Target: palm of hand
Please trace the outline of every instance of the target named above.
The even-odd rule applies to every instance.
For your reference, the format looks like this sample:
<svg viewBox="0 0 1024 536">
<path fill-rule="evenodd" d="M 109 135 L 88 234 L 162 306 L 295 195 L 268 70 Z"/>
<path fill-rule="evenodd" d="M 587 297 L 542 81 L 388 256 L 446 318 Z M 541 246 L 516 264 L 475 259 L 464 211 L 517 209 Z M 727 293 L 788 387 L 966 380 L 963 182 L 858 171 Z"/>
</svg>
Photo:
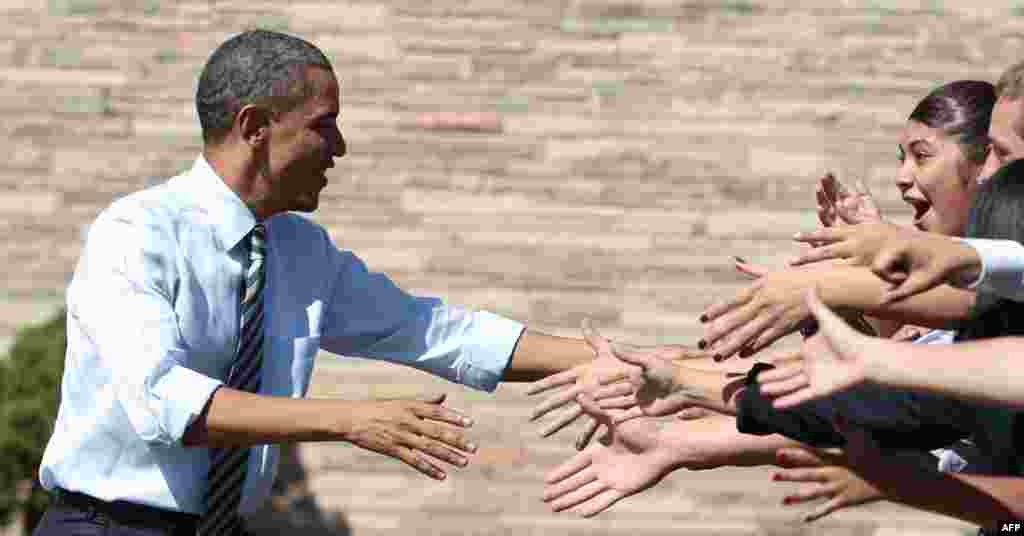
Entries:
<svg viewBox="0 0 1024 536">
<path fill-rule="evenodd" d="M 821 333 L 806 340 L 801 352 L 804 357 L 804 370 L 811 388 L 816 394 L 833 393 L 856 384 L 864 379 L 863 365 L 855 359 L 845 358 L 834 350 Z"/>
<path fill-rule="evenodd" d="M 609 488 L 618 491 L 626 496 L 645 490 L 659 482 L 668 472 L 669 463 L 659 453 L 659 432 L 657 424 L 649 419 L 637 419 L 617 425 L 606 442 L 590 447 L 591 467 L 597 478 Z"/>
<path fill-rule="evenodd" d="M 836 200 L 835 209 L 840 221 L 844 223 L 853 225 L 881 221 L 881 217 L 880 212 L 873 198 L 870 194 L 855 192 L 842 195 Z"/>
</svg>

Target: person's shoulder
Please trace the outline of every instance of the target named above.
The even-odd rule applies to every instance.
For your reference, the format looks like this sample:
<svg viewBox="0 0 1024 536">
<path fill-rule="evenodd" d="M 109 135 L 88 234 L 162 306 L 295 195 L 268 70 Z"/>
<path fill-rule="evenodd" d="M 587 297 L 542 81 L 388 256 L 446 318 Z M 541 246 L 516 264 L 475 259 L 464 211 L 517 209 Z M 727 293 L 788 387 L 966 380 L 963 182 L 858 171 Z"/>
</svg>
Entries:
<svg viewBox="0 0 1024 536">
<path fill-rule="evenodd" d="M 325 228 L 321 225 L 298 213 L 292 212 L 286 212 L 273 216 L 268 222 L 268 231 L 277 239 L 292 241 L 301 240 L 329 241 L 329 236 Z"/>
<path fill-rule="evenodd" d="M 112 201 L 107 207 L 100 211 L 91 227 L 102 228 L 114 225 L 122 226 L 127 225 L 147 230 L 169 229 L 175 227 L 176 220 L 180 220 L 185 199 L 174 187 L 173 182 L 176 177 L 159 184 L 127 194 Z"/>
</svg>

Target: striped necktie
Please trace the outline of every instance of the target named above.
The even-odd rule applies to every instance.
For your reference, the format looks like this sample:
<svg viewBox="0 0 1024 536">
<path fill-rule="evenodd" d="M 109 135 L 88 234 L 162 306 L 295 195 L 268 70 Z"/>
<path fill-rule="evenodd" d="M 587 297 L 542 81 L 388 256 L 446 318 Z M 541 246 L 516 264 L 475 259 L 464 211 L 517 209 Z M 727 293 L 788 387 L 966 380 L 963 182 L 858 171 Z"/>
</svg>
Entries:
<svg viewBox="0 0 1024 536">
<path fill-rule="evenodd" d="M 240 304 L 240 334 L 234 362 L 225 384 L 228 387 L 249 392 L 259 392 L 263 357 L 264 286 L 265 227 L 259 223 L 250 234 L 250 264 L 245 276 L 245 285 Z M 207 508 L 198 525 L 197 536 L 228 536 L 239 533 L 241 520 L 237 514 L 249 458 L 250 448 L 211 448 L 210 470 L 208 474 L 208 487 L 205 498 Z"/>
</svg>

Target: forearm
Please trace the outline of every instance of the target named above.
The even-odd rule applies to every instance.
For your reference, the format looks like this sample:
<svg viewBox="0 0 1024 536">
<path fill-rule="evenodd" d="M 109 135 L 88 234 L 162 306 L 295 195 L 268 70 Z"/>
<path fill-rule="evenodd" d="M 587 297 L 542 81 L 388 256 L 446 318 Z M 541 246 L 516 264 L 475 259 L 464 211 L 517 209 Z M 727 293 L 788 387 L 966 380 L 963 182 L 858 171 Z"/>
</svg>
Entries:
<svg viewBox="0 0 1024 536">
<path fill-rule="evenodd" d="M 337 400 L 299 399 L 258 395 L 225 387 L 221 387 L 215 391 L 203 412 L 186 430 L 182 440 L 184 446 L 227 447 L 246 447 L 261 444 L 340 440 L 344 439 L 344 428 L 337 424 L 343 421 L 338 417 L 349 414 L 355 409 L 347 406 L 352 402 Z"/>
<path fill-rule="evenodd" d="M 707 469 L 728 466 L 749 466 L 772 465 L 776 463 L 776 451 L 781 448 L 803 446 L 798 442 L 776 434 L 761 436 L 740 433 L 736 428 L 735 418 L 725 416 L 713 416 L 690 421 L 673 421 L 664 425 L 666 440 L 671 444 L 674 455 L 673 463 L 676 468 Z"/>
<path fill-rule="evenodd" d="M 831 267 L 820 271 L 815 279 L 822 301 L 834 308 L 850 308 L 876 318 L 935 328 L 946 328 L 950 323 L 967 317 L 974 302 L 974 292 L 943 285 L 928 291 L 896 302 L 883 305 L 884 293 L 891 285 L 877 277 L 868 268 L 854 267 Z"/>
<path fill-rule="evenodd" d="M 594 353 L 583 339 L 553 336 L 528 329 L 523 332 L 513 353 L 509 364 L 504 373 L 503 382 L 532 382 L 590 361 L 594 358 Z"/>
<path fill-rule="evenodd" d="M 888 500 L 916 508 L 953 517 L 991 528 L 996 522 L 1024 517 L 1024 478 L 1015 477 L 970 475 L 940 472 L 934 465 L 925 465 L 921 462 L 909 463 L 901 455 L 888 462 L 869 469 L 854 467 L 858 474 L 881 491 Z"/>
<path fill-rule="evenodd" d="M 893 343 L 885 345 L 886 355 L 874 361 L 868 370 L 869 377 L 875 382 L 893 387 L 926 391 L 941 395 L 1024 408 L 1024 380 L 1012 373 L 1019 365 L 1020 355 L 1024 348 L 1024 337 L 1003 337 L 951 345 L 931 345 L 923 346 L 906 343 Z"/>
<path fill-rule="evenodd" d="M 679 365 L 674 366 L 675 385 L 674 394 L 683 394 L 695 405 L 718 412 L 732 415 L 736 415 L 736 397 L 743 387 L 746 373 L 724 372 L 705 370 Z"/>
</svg>

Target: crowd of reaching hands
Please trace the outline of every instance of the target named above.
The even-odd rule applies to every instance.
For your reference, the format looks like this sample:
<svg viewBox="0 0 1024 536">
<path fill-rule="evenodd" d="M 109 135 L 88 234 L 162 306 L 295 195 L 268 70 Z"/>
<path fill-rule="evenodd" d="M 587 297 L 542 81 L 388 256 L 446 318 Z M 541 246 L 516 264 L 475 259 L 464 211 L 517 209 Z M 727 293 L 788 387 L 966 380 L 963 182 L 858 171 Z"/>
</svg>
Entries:
<svg viewBox="0 0 1024 536">
<path fill-rule="evenodd" d="M 820 228 L 795 230 L 795 255 L 786 267 L 759 267 L 737 258 L 736 268 L 752 281 L 734 296 L 709 306 L 700 317 L 705 334 L 694 348 L 679 346 L 640 347 L 607 340 L 585 322 L 583 334 L 597 356 L 593 362 L 533 383 L 529 394 L 546 396 L 531 415 L 537 420 L 565 408 L 540 432 L 547 437 L 582 417 L 588 423 L 577 442 L 578 454 L 548 473 L 542 497 L 552 509 L 591 517 L 655 485 L 675 469 L 709 469 L 724 466 L 776 465 L 772 480 L 799 484 L 782 502 L 788 505 L 817 501 L 804 520 L 813 521 L 841 509 L 886 500 L 971 521 L 987 531 L 1003 520 L 1024 518 L 1024 457 L 1019 456 L 1017 412 L 1024 403 L 1024 378 L 1012 364 L 1024 346 L 1024 314 L 1018 314 L 1024 290 L 1024 162 L 1013 161 L 1024 154 L 1024 64 L 1009 68 L 996 85 L 978 81 L 957 81 L 935 89 L 911 112 L 900 141 L 896 187 L 914 211 L 913 228 L 887 222 L 863 182 L 845 184 L 829 173 L 819 180 L 816 199 Z M 771 344 L 788 335 L 804 337 L 798 351 L 771 352 Z"/>
</svg>

